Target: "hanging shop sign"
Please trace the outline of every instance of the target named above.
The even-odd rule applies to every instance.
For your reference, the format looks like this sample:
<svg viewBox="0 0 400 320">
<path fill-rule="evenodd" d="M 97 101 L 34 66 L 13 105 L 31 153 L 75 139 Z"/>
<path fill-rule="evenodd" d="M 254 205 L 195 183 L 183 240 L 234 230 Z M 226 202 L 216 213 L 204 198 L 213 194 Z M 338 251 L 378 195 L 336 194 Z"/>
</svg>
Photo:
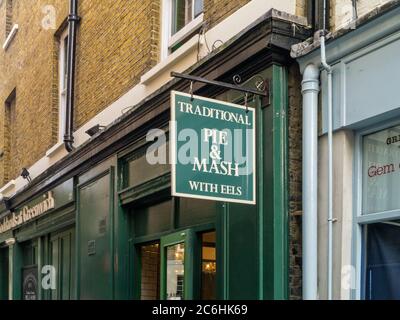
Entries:
<svg viewBox="0 0 400 320">
<path fill-rule="evenodd" d="M 172 175 L 172 195 L 174 196 L 250 204 L 256 204 L 256 184 L 255 123 L 255 110 L 240 105 L 183 93 L 172 91 L 171 96 L 171 149 Z"/>
<path fill-rule="evenodd" d="M 69 202 L 73 201 L 73 180 L 70 179 L 52 190 L 34 199 L 25 205 L 16 209 L 0 219 L 0 234 L 16 228 L 54 210 L 63 206 Z"/>
</svg>

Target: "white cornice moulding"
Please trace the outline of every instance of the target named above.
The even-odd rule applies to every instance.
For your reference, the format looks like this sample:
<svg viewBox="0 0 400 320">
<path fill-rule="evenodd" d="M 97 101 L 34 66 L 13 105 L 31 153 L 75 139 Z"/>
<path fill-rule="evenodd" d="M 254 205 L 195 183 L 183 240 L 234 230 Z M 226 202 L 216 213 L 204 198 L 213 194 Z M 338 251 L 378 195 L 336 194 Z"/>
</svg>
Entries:
<svg viewBox="0 0 400 320">
<path fill-rule="evenodd" d="M 9 46 L 14 38 L 17 32 L 19 27 L 18 24 L 15 24 L 12 29 L 10 33 L 5 41 L 3 45 L 3 49 L 6 50 Z"/>
<path fill-rule="evenodd" d="M 198 48 L 198 44 L 202 47 L 205 41 L 202 39 L 198 42 L 198 36 L 191 37 L 192 38 L 176 51 L 170 55 L 167 59 L 161 62 L 154 67 L 146 73 L 141 77 L 141 82 L 143 85 L 147 85 L 153 80 L 167 69 L 171 68 L 182 59 Z"/>
<path fill-rule="evenodd" d="M 6 184 L 3 188 L 0 189 L 0 193 L 4 194 L 8 194 L 7 193 L 15 188 L 16 184 L 15 180 L 11 180 L 10 182 Z"/>
<path fill-rule="evenodd" d="M 51 158 L 61 150 L 64 149 L 64 142 L 62 141 L 60 141 L 51 148 L 46 152 L 46 156 L 47 158 Z"/>
</svg>

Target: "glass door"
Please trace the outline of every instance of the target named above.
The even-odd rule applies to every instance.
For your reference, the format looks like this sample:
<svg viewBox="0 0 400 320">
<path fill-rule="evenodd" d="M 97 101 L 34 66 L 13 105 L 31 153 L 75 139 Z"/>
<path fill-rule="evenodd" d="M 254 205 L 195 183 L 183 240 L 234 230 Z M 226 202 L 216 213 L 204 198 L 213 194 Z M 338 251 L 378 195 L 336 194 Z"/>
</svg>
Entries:
<svg viewBox="0 0 400 320">
<path fill-rule="evenodd" d="M 194 238 L 192 230 L 184 230 L 161 238 L 161 271 L 160 298 L 163 300 L 189 300 L 193 299 L 193 256 Z"/>
</svg>

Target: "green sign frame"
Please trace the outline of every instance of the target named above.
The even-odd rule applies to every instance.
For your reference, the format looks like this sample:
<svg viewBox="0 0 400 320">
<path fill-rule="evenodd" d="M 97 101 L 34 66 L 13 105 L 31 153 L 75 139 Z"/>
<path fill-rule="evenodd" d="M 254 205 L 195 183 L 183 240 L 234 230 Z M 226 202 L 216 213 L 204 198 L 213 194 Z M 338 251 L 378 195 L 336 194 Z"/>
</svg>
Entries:
<svg viewBox="0 0 400 320">
<path fill-rule="evenodd" d="M 240 105 L 171 90 L 170 158 L 171 162 L 171 192 L 173 196 L 254 205 L 256 204 L 256 110 Z"/>
</svg>

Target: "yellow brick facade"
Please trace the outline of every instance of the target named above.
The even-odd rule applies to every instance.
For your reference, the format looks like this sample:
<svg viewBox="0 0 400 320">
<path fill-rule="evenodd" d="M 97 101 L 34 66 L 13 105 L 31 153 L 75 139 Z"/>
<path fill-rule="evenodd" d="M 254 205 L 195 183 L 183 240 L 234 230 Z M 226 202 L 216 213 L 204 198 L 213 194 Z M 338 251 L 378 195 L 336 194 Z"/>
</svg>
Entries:
<svg viewBox="0 0 400 320">
<path fill-rule="evenodd" d="M 12 23 L 18 23 L 19 27 L 18 33 L 6 51 L 1 49 L 0 58 L 0 150 L 3 155 L 0 159 L 0 185 L 20 175 L 22 167 L 30 165 L 45 155 L 45 151 L 55 143 L 54 128 L 57 123 L 58 107 L 53 99 L 54 81 L 54 73 L 58 71 L 54 61 L 55 42 L 54 37 L 54 30 L 45 30 L 42 26 L 43 20 L 47 17 L 43 10 L 45 5 L 51 5 L 57 8 L 55 24 L 59 25 L 68 12 L 68 2 L 60 0 L 30 1 L 13 0 Z M 16 88 L 15 120 L 11 128 L 7 128 L 5 101 Z M 6 36 L 6 15 L 8 0 L 2 0 L 0 8 L 0 42 L 4 43 Z M 10 135 L 15 136 L 11 144 L 9 140 Z"/>
<path fill-rule="evenodd" d="M 59 35 L 67 24 L 69 0 L 0 0 L 0 43 L 4 43 L 10 27 L 10 17 L 6 20 L 7 9 L 11 1 L 13 8 L 11 18 L 13 23 L 19 23 L 18 33 L 7 50 L 0 50 L 0 186 L 19 176 L 22 168 L 29 167 L 43 157 L 49 149 L 58 142 L 59 79 L 58 70 Z M 79 14 L 81 18 L 77 36 L 77 49 L 74 129 L 76 130 L 140 82 L 140 77 L 159 62 L 161 49 L 161 0 L 100 0 L 79 0 Z M 212 28 L 251 0 L 204 0 L 204 18 L 208 28 Z M 15 122 L 12 127 L 7 129 L 5 101 L 16 88 L 16 107 Z M 305 0 L 300 0 L 296 12 L 301 15 L 305 7 Z M 13 141 L 9 136 L 8 129 L 16 136 Z M 51 20 L 53 6 L 55 22 Z"/>
</svg>

